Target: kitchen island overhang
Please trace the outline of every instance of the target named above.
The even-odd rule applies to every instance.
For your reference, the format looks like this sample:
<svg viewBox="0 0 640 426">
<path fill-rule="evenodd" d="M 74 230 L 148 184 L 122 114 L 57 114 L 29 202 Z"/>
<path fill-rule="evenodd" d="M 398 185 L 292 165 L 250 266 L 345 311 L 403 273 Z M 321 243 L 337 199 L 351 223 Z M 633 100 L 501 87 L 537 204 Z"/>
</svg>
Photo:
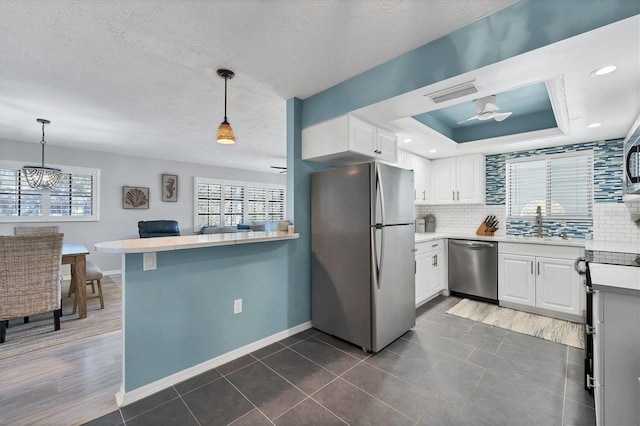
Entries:
<svg viewBox="0 0 640 426">
<path fill-rule="evenodd" d="M 203 235 L 124 240 L 95 244 L 96 251 L 122 254 L 122 323 L 123 341 L 122 386 L 116 397 L 119 407 L 128 404 L 281 339 L 310 327 L 310 289 L 289 278 L 295 275 L 290 252 L 301 249 L 299 235 L 280 232 L 252 232 L 239 234 Z M 144 268 L 149 266 L 143 259 L 144 253 L 155 253 L 155 269 Z M 243 299 L 243 312 L 234 315 L 234 302 Z"/>
</svg>

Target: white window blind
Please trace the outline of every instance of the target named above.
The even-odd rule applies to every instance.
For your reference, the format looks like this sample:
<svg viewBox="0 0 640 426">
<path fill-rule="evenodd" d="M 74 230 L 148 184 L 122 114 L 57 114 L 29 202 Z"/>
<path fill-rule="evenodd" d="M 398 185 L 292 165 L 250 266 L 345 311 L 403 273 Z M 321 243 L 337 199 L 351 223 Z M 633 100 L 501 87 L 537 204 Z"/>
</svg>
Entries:
<svg viewBox="0 0 640 426">
<path fill-rule="evenodd" d="M 218 225 L 231 226 L 242 224 L 251 224 L 255 222 L 274 221 L 285 220 L 285 210 L 286 192 L 284 186 L 251 182 L 223 181 L 216 179 L 195 177 L 196 202 L 194 208 L 195 213 L 194 230 L 198 230 L 204 226 L 214 226 Z"/>
<path fill-rule="evenodd" d="M 227 226 L 236 225 L 243 222 L 244 216 L 245 190 L 245 186 L 236 184 L 234 185 L 224 185 L 224 225 Z"/>
<path fill-rule="evenodd" d="M 507 161 L 506 167 L 507 181 L 507 200 L 508 216 L 513 218 L 535 216 L 537 207 L 541 207 L 542 216 L 548 218 L 565 219 L 569 218 L 580 219 L 588 219 L 592 218 L 593 196 L 593 155 L 592 150 L 578 153 L 553 155 Z"/>
<path fill-rule="evenodd" d="M 196 203 L 196 210 L 197 214 L 196 221 L 196 227 L 200 228 L 204 226 L 213 226 L 221 223 L 222 203 L 222 185 L 214 183 L 200 183 L 196 185 L 197 190 Z"/>
<path fill-rule="evenodd" d="M 65 166 L 55 166 L 63 169 L 63 176 L 56 188 L 52 190 L 33 189 L 29 186 L 23 173 L 21 163 L 13 162 L 1 162 L 0 167 L 0 221 L 9 221 L 14 222 L 33 221 L 44 222 L 48 221 L 85 220 L 99 220 L 98 208 L 99 204 L 98 184 L 99 170 Z"/>
<path fill-rule="evenodd" d="M 268 191 L 269 196 L 268 199 L 268 214 L 269 220 L 274 221 L 279 220 L 283 220 L 285 216 L 285 192 L 283 188 L 269 188 Z"/>
</svg>

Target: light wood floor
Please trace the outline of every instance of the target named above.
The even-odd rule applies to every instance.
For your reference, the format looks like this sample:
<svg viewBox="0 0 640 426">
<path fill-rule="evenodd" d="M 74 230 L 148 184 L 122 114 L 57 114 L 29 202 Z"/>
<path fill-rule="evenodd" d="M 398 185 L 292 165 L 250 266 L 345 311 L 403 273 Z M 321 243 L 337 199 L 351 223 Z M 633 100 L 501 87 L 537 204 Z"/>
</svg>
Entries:
<svg viewBox="0 0 640 426">
<path fill-rule="evenodd" d="M 80 425 L 117 409 L 115 394 L 118 390 L 121 382 L 122 349 L 121 340 L 121 330 L 70 343 L 47 348 L 0 360 L 0 425 Z"/>
</svg>

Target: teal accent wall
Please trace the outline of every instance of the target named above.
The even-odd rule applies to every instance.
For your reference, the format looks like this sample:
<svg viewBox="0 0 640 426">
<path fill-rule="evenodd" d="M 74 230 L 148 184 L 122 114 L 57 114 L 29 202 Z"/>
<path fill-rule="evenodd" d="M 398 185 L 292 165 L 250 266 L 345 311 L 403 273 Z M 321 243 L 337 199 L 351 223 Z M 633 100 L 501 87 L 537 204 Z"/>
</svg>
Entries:
<svg viewBox="0 0 640 426">
<path fill-rule="evenodd" d="M 523 0 L 416 49 L 399 56 L 372 69 L 351 78 L 304 100 L 302 112 L 302 128 L 351 112 L 358 109 L 521 54 L 635 15 L 640 14 L 640 2 L 636 0 Z"/>
<path fill-rule="evenodd" d="M 276 333 L 308 321 L 310 317 L 309 279 L 299 281 L 298 270 L 291 265 L 292 251 L 299 240 L 290 240 L 193 249 L 157 252 L 157 270 L 142 271 L 142 254 L 126 254 L 124 296 L 124 338 L 125 342 L 124 363 L 124 385 L 126 393 L 130 391 Z M 243 313 L 233 315 L 233 300 L 243 298 Z"/>
</svg>

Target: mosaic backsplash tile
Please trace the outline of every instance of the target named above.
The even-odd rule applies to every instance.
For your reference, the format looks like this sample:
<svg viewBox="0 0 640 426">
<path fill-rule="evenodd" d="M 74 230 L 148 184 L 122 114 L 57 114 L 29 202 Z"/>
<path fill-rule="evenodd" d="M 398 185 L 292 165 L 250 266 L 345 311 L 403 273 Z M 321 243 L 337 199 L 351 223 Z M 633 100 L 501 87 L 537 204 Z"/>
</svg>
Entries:
<svg viewBox="0 0 640 426">
<path fill-rule="evenodd" d="M 543 235 L 551 237 L 560 237 L 564 234 L 569 238 L 591 238 L 593 233 L 593 221 L 589 220 L 575 221 L 552 221 L 542 220 L 542 227 Z M 528 220 L 507 219 L 506 235 L 516 235 L 533 237 L 537 236 L 537 229 L 532 221 Z"/>
<path fill-rule="evenodd" d="M 592 150 L 594 154 L 594 203 L 600 203 L 609 202 L 622 203 L 623 153 L 623 139 L 601 141 L 567 145 L 557 147 L 553 147 L 486 156 L 486 205 L 504 205 L 506 201 L 505 182 L 505 163 L 506 159 L 523 158 L 546 154 L 554 154 Z"/>
<path fill-rule="evenodd" d="M 600 141 L 575 144 L 486 156 L 486 205 L 505 205 L 506 201 L 505 176 L 506 170 L 505 163 L 507 159 L 522 158 L 547 154 L 554 154 L 592 150 L 594 155 L 594 203 L 622 203 L 623 153 L 623 139 Z M 543 230 L 550 236 L 560 236 L 565 232 L 568 237 L 575 238 L 593 237 L 593 221 L 588 221 L 543 221 Z M 536 229 L 532 221 L 508 219 L 506 225 L 506 234 L 511 235 L 522 235 L 529 236 L 536 235 Z"/>
</svg>

